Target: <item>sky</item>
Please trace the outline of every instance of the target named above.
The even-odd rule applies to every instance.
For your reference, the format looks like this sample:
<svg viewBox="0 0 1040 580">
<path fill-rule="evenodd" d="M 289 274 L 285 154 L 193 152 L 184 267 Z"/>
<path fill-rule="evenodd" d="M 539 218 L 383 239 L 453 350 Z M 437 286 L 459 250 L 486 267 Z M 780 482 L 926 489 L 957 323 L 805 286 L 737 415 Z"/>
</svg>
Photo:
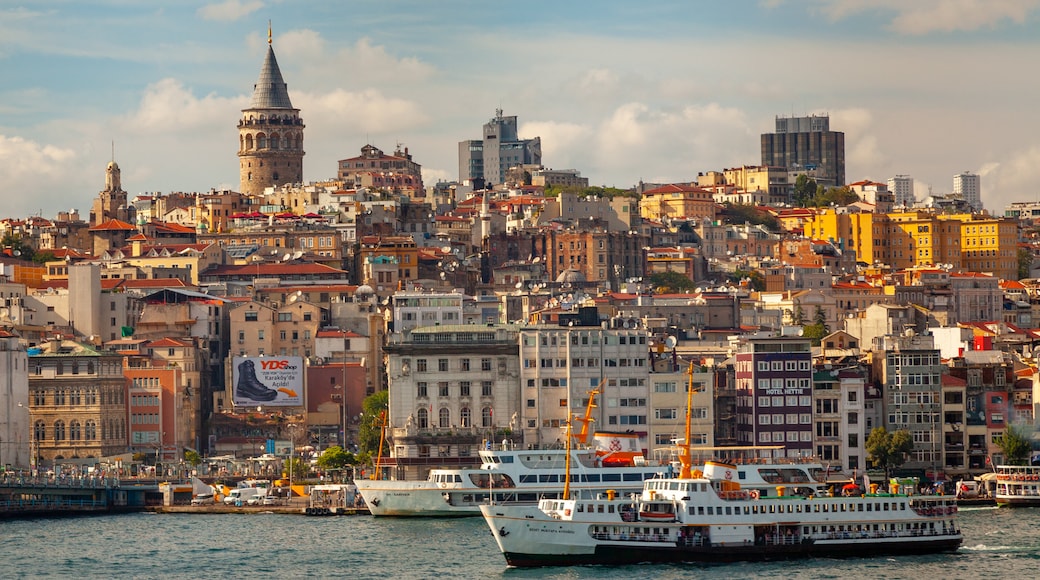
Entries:
<svg viewBox="0 0 1040 580">
<path fill-rule="evenodd" d="M 690 182 L 701 172 L 761 163 L 759 135 L 774 130 L 776 116 L 830 115 L 831 129 L 846 133 L 846 179 L 884 181 L 897 174 L 914 176 L 918 196 L 951 192 L 953 176 L 966 170 L 981 175 L 983 203 L 995 215 L 1013 201 L 1040 201 L 1040 115 L 1034 114 L 1040 83 L 1034 60 L 1040 52 L 1040 0 L 667 0 L 640 2 L 629 0 L 495 2 L 454 0 L 226 0 L 217 2 L 122 0 L 1 0 L 0 5 L 0 217 L 54 216 L 76 207 L 84 218 L 104 183 L 105 166 L 113 158 L 122 169 L 122 186 L 129 194 L 239 188 L 237 121 L 249 102 L 266 50 L 268 20 L 273 25 L 273 46 L 291 98 L 305 122 L 304 180 L 315 181 L 335 177 L 337 160 L 355 157 L 367 143 L 390 153 L 401 143 L 423 167 L 424 183 L 458 179 L 457 142 L 478 137 L 497 109 L 518 117 L 520 138 L 541 137 L 545 167 L 577 170 L 593 184 L 627 188 L 639 182 Z"/>
</svg>

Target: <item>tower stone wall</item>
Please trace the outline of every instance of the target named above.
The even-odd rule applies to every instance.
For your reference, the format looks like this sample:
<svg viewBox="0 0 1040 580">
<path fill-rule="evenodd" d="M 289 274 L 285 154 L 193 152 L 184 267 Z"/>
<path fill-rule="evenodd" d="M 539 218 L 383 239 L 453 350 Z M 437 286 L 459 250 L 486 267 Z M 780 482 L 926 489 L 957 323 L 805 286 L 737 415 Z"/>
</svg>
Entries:
<svg viewBox="0 0 1040 580">
<path fill-rule="evenodd" d="M 253 195 L 262 195 L 267 187 L 303 182 L 303 140 L 304 126 L 299 109 L 293 108 L 272 47 L 269 34 L 269 46 L 249 108 L 243 110 L 239 125 L 240 192 Z"/>
</svg>

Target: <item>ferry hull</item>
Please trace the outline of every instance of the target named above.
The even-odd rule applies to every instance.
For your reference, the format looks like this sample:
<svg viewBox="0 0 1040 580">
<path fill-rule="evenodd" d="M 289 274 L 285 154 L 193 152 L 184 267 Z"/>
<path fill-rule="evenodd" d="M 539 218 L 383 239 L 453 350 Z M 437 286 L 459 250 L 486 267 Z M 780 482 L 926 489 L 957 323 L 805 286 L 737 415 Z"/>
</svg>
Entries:
<svg viewBox="0 0 1040 580">
<path fill-rule="evenodd" d="M 358 488 L 372 515 L 377 516 L 404 517 L 472 517 L 480 515 L 479 505 L 451 505 L 444 499 L 444 493 L 452 491 L 434 487 L 424 488 L 414 482 L 378 481 L 358 483 Z"/>
<path fill-rule="evenodd" d="M 998 506 L 1013 507 L 1040 507 L 1040 495 L 1030 496 L 1005 496 L 997 495 L 996 502 Z"/>
<path fill-rule="evenodd" d="M 668 563 L 701 562 L 724 563 L 746 561 L 767 561 L 819 557 L 836 558 L 917 555 L 957 551 L 963 538 L 946 536 L 935 540 L 908 542 L 903 538 L 882 539 L 868 544 L 830 543 L 818 542 L 776 546 L 720 546 L 676 547 L 599 545 L 590 553 L 550 553 L 528 554 L 516 552 L 504 552 L 505 560 L 510 567 L 528 567 L 594 565 L 623 565 L 649 563 Z"/>
</svg>

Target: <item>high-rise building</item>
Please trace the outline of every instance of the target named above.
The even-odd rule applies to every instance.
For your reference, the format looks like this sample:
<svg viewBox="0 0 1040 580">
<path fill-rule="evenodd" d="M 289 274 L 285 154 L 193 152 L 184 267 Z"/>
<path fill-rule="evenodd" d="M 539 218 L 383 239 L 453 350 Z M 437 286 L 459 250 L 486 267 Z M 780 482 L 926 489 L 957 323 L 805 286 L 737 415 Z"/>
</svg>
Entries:
<svg viewBox="0 0 1040 580">
<path fill-rule="evenodd" d="M 517 116 L 502 116 L 502 109 L 496 109 L 496 116 L 483 125 L 483 136 L 481 140 L 467 140 L 459 142 L 459 171 L 460 181 L 470 180 L 474 181 L 481 180 L 483 184 L 491 185 L 503 183 L 510 167 L 521 165 L 541 165 L 541 148 L 540 137 L 529 139 L 521 139 L 517 136 Z"/>
<path fill-rule="evenodd" d="M 964 172 L 953 176 L 953 194 L 961 196 L 966 203 L 976 210 L 981 210 L 982 207 L 980 187 L 981 183 L 979 175 L 968 172 Z"/>
<path fill-rule="evenodd" d="M 303 139 L 304 125 L 298 110 L 292 106 L 272 45 L 271 33 L 269 28 L 268 49 L 249 107 L 243 110 L 238 126 L 239 131 L 240 189 L 243 194 L 262 195 L 267 187 L 291 183 L 302 183 Z"/>
<path fill-rule="evenodd" d="M 845 152 L 844 133 L 831 131 L 829 127 L 829 116 L 812 116 L 806 117 L 776 117 L 776 133 L 761 134 L 761 165 L 786 167 L 791 176 L 805 174 L 814 179 L 818 184 L 826 186 L 840 186 L 845 184 Z M 789 182 L 795 182 L 792 177 Z"/>
<path fill-rule="evenodd" d="M 916 199 L 914 191 L 914 181 L 912 177 L 908 175 L 897 175 L 888 180 L 888 190 L 894 194 L 894 205 L 901 206 L 911 207 L 916 203 Z"/>
</svg>

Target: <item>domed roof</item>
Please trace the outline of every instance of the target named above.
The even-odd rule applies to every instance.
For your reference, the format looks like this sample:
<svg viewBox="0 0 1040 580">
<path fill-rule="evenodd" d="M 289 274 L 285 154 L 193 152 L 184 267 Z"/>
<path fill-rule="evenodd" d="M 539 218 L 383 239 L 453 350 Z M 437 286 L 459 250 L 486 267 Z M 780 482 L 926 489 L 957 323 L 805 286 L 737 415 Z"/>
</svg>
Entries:
<svg viewBox="0 0 1040 580">
<path fill-rule="evenodd" d="M 579 271 L 575 269 L 566 269 L 560 273 L 556 280 L 559 283 L 582 283 L 586 282 L 586 277 Z"/>
<path fill-rule="evenodd" d="M 367 298 L 375 294 L 374 288 L 366 284 L 358 287 L 355 291 L 355 297 L 360 298 Z"/>
</svg>

